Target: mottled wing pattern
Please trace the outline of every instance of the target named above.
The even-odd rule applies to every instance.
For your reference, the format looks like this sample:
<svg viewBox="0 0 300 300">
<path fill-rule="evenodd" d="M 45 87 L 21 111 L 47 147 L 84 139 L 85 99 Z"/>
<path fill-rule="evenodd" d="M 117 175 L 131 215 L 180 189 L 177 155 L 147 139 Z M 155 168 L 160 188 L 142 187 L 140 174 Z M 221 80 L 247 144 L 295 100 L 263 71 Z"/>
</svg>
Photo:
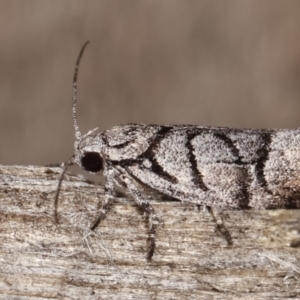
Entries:
<svg viewBox="0 0 300 300">
<path fill-rule="evenodd" d="M 109 145 L 108 154 L 115 167 L 121 168 L 132 176 L 135 180 L 156 190 L 177 199 L 202 205 L 217 206 L 229 209 L 270 208 L 282 207 L 289 208 L 300 207 L 298 189 L 288 187 L 288 182 L 300 179 L 300 133 L 296 130 L 247 130 L 177 125 L 164 126 L 135 124 L 131 124 L 131 140 L 127 139 L 125 133 L 123 143 Z M 134 130 L 138 130 L 135 140 Z M 124 127 L 124 133 L 130 129 Z M 110 143 L 110 131 L 107 136 Z"/>
</svg>

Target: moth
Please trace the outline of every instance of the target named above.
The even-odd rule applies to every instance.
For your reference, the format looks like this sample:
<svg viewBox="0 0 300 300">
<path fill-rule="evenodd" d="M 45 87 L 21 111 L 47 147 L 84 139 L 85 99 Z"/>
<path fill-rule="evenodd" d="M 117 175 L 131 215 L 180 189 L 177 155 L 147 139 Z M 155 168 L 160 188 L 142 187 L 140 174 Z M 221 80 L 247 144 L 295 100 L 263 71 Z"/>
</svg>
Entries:
<svg viewBox="0 0 300 300">
<path fill-rule="evenodd" d="M 289 209 L 300 208 L 300 129 L 261 130 L 195 126 L 191 125 L 163 125 L 129 124 L 114 127 L 101 133 L 96 133 L 94 129 L 83 136 L 80 132 L 77 123 L 76 109 L 77 89 L 77 77 L 80 60 L 88 43 L 86 41 L 81 50 L 76 63 L 73 81 L 73 119 L 75 131 L 75 149 L 72 158 L 63 164 L 64 168 L 60 177 L 55 198 L 55 220 L 58 221 L 58 197 L 63 178 L 68 166 L 76 164 L 85 170 L 94 174 L 103 171 L 105 182 L 105 198 L 97 218 L 91 226 L 91 230 L 95 229 L 105 217 L 110 203 L 113 199 L 115 185 L 124 187 L 129 191 L 137 205 L 148 215 L 147 259 L 151 261 L 155 248 L 155 235 L 157 223 L 157 215 L 145 196 L 144 186 L 179 200 L 207 207 L 216 222 L 217 227 L 227 240 L 228 244 L 232 245 L 232 239 L 230 233 L 223 223 L 219 212 L 223 210 L 271 209 L 282 208 Z"/>
</svg>

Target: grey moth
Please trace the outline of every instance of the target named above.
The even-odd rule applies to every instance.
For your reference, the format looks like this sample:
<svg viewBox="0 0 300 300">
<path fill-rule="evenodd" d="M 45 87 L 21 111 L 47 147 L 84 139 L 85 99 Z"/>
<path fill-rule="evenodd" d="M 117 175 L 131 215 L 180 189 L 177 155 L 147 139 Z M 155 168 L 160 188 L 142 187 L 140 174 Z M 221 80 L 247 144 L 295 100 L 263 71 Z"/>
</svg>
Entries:
<svg viewBox="0 0 300 300">
<path fill-rule="evenodd" d="M 97 219 L 93 223 L 91 230 L 96 228 L 107 213 L 109 204 L 114 196 L 114 186 L 118 185 L 127 189 L 138 206 L 148 215 L 149 229 L 147 259 L 151 260 L 155 249 L 155 233 L 157 222 L 155 211 L 144 195 L 142 187 L 145 186 L 166 195 L 182 201 L 204 206 L 208 208 L 229 245 L 232 244 L 231 235 L 223 223 L 218 211 L 234 209 L 239 210 L 255 209 L 300 208 L 300 188 L 298 184 L 300 177 L 300 129 L 261 130 L 195 126 L 191 125 L 163 125 L 129 124 L 114 127 L 101 133 L 95 133 L 95 129 L 82 136 L 77 125 L 76 108 L 77 78 L 79 63 L 88 41 L 82 48 L 76 63 L 73 84 L 73 117 L 75 132 L 75 150 L 71 159 L 64 164 L 64 169 L 60 178 L 55 198 L 55 219 L 58 220 L 57 208 L 60 187 L 65 173 L 68 166 L 76 164 L 86 171 L 93 173 L 103 172 L 105 179 L 105 199 Z"/>
</svg>

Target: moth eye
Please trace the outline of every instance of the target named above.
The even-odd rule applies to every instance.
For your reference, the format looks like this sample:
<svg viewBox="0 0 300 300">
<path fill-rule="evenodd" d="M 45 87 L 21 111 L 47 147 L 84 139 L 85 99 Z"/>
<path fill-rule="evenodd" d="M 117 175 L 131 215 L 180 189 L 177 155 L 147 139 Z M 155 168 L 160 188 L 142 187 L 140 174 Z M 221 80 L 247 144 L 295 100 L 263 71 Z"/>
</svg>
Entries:
<svg viewBox="0 0 300 300">
<path fill-rule="evenodd" d="M 83 157 L 81 159 L 81 165 L 83 169 L 87 171 L 96 173 L 100 171 L 101 170 L 103 166 L 102 159 L 99 153 L 95 152 L 85 152 Z"/>
</svg>

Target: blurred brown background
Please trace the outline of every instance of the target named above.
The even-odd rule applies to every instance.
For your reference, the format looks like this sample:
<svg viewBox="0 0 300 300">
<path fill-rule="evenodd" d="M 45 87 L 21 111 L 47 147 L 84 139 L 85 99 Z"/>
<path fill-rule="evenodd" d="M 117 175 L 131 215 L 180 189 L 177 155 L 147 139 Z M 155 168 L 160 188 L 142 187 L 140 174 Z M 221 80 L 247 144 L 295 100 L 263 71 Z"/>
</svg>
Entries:
<svg viewBox="0 0 300 300">
<path fill-rule="evenodd" d="M 75 62 L 82 44 L 87 40 L 92 41 L 84 55 L 79 72 L 78 121 L 82 133 L 98 126 L 102 131 L 120 123 L 134 122 L 155 123 L 182 123 L 217 126 L 249 127 L 260 128 L 283 127 L 287 128 L 300 126 L 300 1 L 255 0 L 205 1 L 151 0 L 104 0 L 98 1 L 54 0 L 50 1 L 32 0 L 0 0 L 0 140 L 0 164 L 34 164 L 43 165 L 67 160 L 73 153 L 74 134 L 71 110 L 72 80 Z"/>
</svg>

